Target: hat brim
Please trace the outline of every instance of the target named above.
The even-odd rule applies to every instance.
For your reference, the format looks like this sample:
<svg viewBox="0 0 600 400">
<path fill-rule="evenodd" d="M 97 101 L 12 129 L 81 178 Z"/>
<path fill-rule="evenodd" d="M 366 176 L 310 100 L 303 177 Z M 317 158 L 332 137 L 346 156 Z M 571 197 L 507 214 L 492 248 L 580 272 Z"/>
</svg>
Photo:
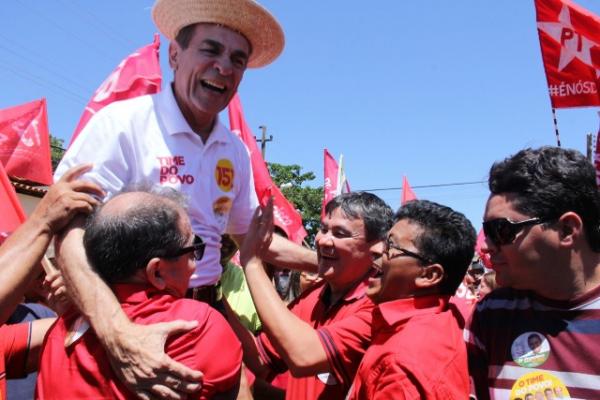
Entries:
<svg viewBox="0 0 600 400">
<path fill-rule="evenodd" d="M 223 25 L 243 35 L 250 43 L 252 49 L 248 64 L 248 68 L 255 68 L 267 65 L 276 59 L 283 50 L 285 41 L 282 29 L 276 19 L 264 8 L 253 0 L 157 0 L 152 10 L 152 17 L 158 29 L 166 38 L 173 41 L 181 29 L 186 26 L 198 23 L 211 23 Z"/>
</svg>

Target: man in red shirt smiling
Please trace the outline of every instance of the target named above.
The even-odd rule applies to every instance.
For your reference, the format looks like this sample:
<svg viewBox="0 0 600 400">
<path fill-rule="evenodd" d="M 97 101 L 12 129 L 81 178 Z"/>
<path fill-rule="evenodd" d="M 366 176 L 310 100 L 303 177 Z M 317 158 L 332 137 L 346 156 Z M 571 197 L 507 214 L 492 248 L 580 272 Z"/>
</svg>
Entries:
<svg viewBox="0 0 600 400">
<path fill-rule="evenodd" d="M 466 349 L 462 333 L 462 319 L 457 309 L 449 305 L 449 298 L 457 289 L 472 259 L 476 239 L 475 230 L 464 215 L 444 206 L 426 200 L 415 200 L 407 203 L 399 209 L 394 218 L 395 224 L 390 231 L 384 246 L 381 271 L 381 281 L 372 280 L 367 294 L 377 305 L 374 310 L 372 323 L 373 335 L 371 345 L 367 350 L 357 372 L 349 398 L 353 400 L 400 399 L 468 399 L 469 389 Z"/>
<path fill-rule="evenodd" d="M 230 319 L 243 344 L 245 364 L 260 378 L 289 370 L 292 376 L 288 381 L 286 399 L 300 400 L 321 399 L 333 400 L 345 398 L 357 368 L 371 338 L 371 320 L 373 304 L 365 295 L 369 278 L 373 274 L 374 254 L 379 257 L 381 250 L 381 243 L 391 225 L 392 211 L 381 199 L 369 193 L 354 192 L 341 195 L 330 201 L 325 208 L 325 217 L 315 240 L 319 262 L 319 274 L 324 280 L 305 292 L 287 307 L 281 300 L 266 273 L 260 259 L 257 255 L 268 241 L 263 234 L 272 228 L 272 201 L 268 204 L 261 216 L 255 216 L 241 251 L 250 261 L 244 266 L 248 284 L 263 326 L 263 333 L 256 338 L 243 329 L 235 317 Z"/>
</svg>

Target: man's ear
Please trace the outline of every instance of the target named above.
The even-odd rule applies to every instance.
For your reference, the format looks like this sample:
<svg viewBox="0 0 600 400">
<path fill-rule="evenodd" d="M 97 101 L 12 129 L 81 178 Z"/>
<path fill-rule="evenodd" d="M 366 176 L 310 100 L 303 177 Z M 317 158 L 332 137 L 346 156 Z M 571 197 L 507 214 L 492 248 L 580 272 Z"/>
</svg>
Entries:
<svg viewBox="0 0 600 400">
<path fill-rule="evenodd" d="M 146 267 L 146 277 L 149 283 L 157 289 L 162 290 L 166 288 L 166 283 L 162 276 L 161 271 L 164 265 L 164 260 L 157 257 L 153 257 L 148 263 Z"/>
<path fill-rule="evenodd" d="M 169 64 L 171 68 L 175 71 L 177 70 L 178 62 L 178 58 L 180 50 L 180 48 L 179 44 L 175 41 L 171 41 L 169 45 L 168 54 L 169 52 Z"/>
<path fill-rule="evenodd" d="M 443 267 L 439 264 L 435 263 L 422 268 L 422 272 L 415 280 L 415 284 L 417 288 L 422 289 L 432 289 L 436 287 L 442 280 L 444 276 L 444 271 Z"/>
<path fill-rule="evenodd" d="M 559 219 L 557 225 L 558 226 L 559 242 L 561 247 L 572 247 L 579 239 L 583 233 L 583 222 L 580 216 L 576 213 L 571 211 L 563 214 Z"/>
</svg>

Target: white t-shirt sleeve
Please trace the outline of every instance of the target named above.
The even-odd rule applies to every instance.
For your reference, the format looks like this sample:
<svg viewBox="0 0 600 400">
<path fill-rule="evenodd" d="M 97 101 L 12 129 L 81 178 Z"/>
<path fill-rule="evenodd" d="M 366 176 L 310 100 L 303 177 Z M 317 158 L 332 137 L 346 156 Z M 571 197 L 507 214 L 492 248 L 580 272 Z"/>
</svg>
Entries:
<svg viewBox="0 0 600 400">
<path fill-rule="evenodd" d="M 131 172 L 128 166 L 135 165 L 134 155 L 131 149 L 131 144 L 127 134 L 111 116 L 110 112 L 105 107 L 92 117 L 71 146 L 67 151 L 57 168 L 54 176 L 55 182 L 71 167 L 85 163 L 93 163 L 93 169 L 84 175 L 83 178 L 91 180 L 100 185 L 107 193 L 109 197 L 121 190 L 130 180 Z"/>
<path fill-rule="evenodd" d="M 250 159 L 244 145 L 240 152 L 241 166 L 237 183 L 241 186 L 238 194 L 233 201 L 232 207 L 226 231 L 231 234 L 246 234 L 248 230 L 254 211 L 258 205 Z"/>
</svg>

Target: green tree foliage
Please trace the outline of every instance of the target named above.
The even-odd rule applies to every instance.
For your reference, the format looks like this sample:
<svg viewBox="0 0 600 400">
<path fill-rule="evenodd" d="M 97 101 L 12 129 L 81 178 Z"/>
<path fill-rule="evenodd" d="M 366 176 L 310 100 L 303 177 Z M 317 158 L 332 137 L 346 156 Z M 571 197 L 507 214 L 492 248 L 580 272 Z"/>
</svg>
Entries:
<svg viewBox="0 0 600 400">
<path fill-rule="evenodd" d="M 315 174 L 311 172 L 302 173 L 302 167 L 298 165 L 286 165 L 275 163 L 268 163 L 268 167 L 272 178 L 275 184 L 279 187 L 286 198 L 293 203 L 295 207 L 301 214 L 304 226 L 308 234 L 304 241 L 313 246 L 315 237 L 320 225 L 320 220 L 321 208 L 323 197 L 323 186 L 315 187 L 305 186 L 305 183 L 315 180 Z"/>
<path fill-rule="evenodd" d="M 50 135 L 51 155 L 52 168 L 54 172 L 63 156 L 65 152 L 64 145 L 64 140 Z"/>
</svg>

